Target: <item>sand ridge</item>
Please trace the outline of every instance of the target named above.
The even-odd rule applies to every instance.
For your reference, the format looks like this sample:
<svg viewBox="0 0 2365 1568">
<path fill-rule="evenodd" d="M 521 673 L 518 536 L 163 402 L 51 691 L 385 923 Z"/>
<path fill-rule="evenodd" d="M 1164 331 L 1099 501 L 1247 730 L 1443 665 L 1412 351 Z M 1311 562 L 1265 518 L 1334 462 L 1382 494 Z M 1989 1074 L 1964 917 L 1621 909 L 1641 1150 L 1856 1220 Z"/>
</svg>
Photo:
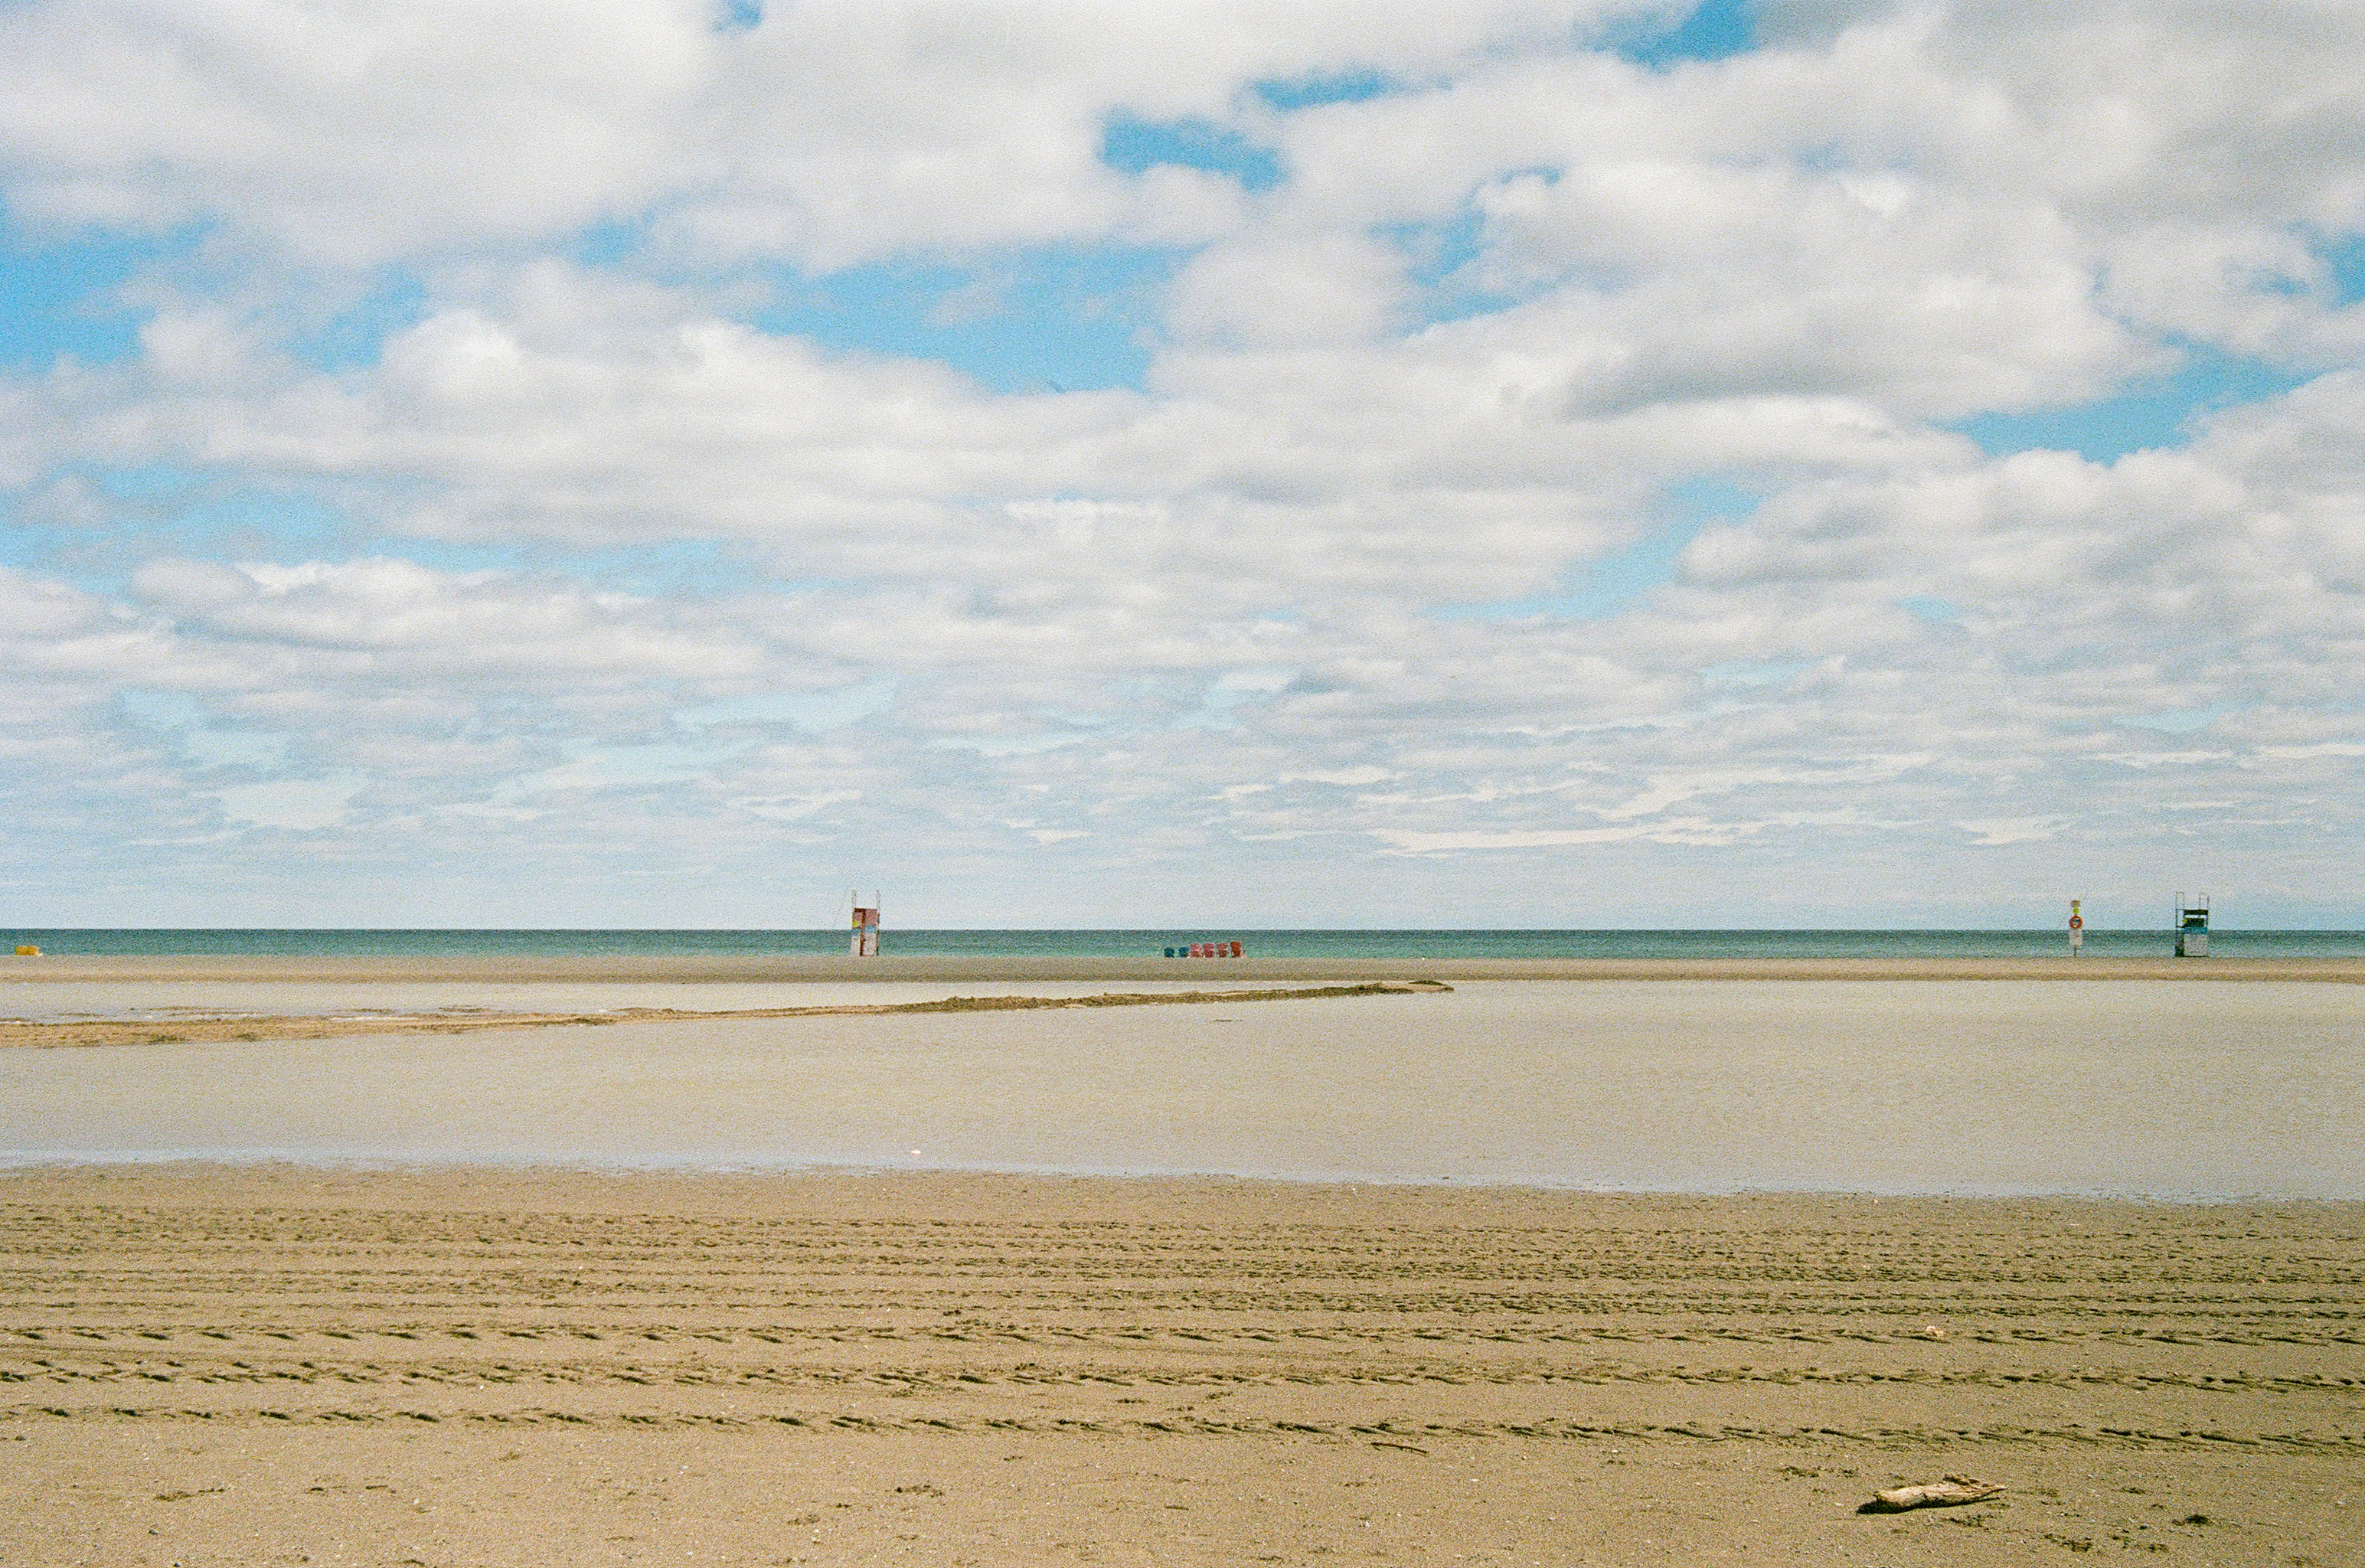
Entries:
<svg viewBox="0 0 2365 1568">
<path fill-rule="evenodd" d="M 45 1522 L 10 1536 L 10 1562 L 1693 1562 L 2021 1563 L 2130 1552 L 2169 1562 L 2342 1564 L 2365 1538 L 2365 1205 L 1604 1196 L 1563 1193 L 963 1176 L 708 1177 L 201 1169 L 25 1170 L 0 1176 L 0 1518 Z M 1874 1489 L 1953 1472 L 2003 1484 L 1991 1504 L 1877 1521 L 1852 1512 Z"/>
<path fill-rule="evenodd" d="M 425 1013 L 384 1011 L 319 1014 L 220 1014 L 182 1008 L 167 1017 L 73 1019 L 53 1022 L 0 1018 L 0 1047 L 48 1047 L 331 1038 L 392 1034 L 461 1034 L 479 1031 L 553 1026 L 947 1014 L 1302 1001 L 1439 993 L 1452 990 L 1441 981 L 1425 980 L 1291 988 L 1145 992 L 1111 992 L 1069 997 L 994 995 L 877 1003 L 845 1003 L 713 1010 L 626 1006 L 600 1012 L 520 1012 L 480 1007 L 449 1007 Z"/>
</svg>

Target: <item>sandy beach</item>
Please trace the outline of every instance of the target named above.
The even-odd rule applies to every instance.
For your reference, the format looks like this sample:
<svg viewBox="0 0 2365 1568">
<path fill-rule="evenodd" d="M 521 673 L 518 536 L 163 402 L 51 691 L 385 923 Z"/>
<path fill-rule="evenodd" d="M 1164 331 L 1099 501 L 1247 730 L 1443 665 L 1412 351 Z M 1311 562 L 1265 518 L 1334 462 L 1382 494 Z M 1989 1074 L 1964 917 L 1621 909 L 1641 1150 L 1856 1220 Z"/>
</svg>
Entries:
<svg viewBox="0 0 2365 1568">
<path fill-rule="evenodd" d="M 1296 1562 L 2002 1564 L 2107 1559 L 2336 1568 L 2365 1547 L 2365 1208 L 2344 1204 L 2147 1205 L 2095 1202 L 1625 1197 L 1511 1191 L 927 1176 L 687 1177 L 200 1168 L 16 1171 L 0 1177 L 2 1551 L 17 1563 Z M 2003 1485 L 1993 1502 L 1882 1518 L 1855 1512 L 1875 1489 L 1952 1473 Z"/>
<path fill-rule="evenodd" d="M 148 962 L 58 967 L 6 992 L 17 1039 L 84 1045 L 0 1052 L 0 1563 L 977 1563 L 2013 1564 L 2100 1557 L 2320 1568 L 2365 1561 L 2365 993 L 2341 967 L 2124 974 L 1924 965 L 1911 976 L 1688 967 L 1638 984 L 1599 974 L 1173 1004 L 1173 987 L 1437 980 L 1418 969 L 1160 965 L 1150 982 L 1097 966 L 768 977 L 741 968 Z M 1967 1507 L 1859 1515 L 1875 1490 L 1956 1474 L 2004 1489 Z M 1054 1004 L 943 1009 L 948 987 Z M 1148 987 L 1148 1002 L 1071 1005 L 1099 991 Z"/>
</svg>

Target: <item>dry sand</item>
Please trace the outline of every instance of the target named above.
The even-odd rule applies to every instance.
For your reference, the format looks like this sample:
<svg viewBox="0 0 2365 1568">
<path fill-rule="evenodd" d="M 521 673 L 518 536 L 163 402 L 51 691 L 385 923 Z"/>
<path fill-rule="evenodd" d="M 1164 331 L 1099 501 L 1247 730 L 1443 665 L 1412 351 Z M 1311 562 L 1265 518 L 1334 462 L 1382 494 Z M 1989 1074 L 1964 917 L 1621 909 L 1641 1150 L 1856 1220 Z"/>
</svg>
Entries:
<svg viewBox="0 0 2365 1568">
<path fill-rule="evenodd" d="M 10 1563 L 1287 1562 L 2022 1564 L 2099 1560 L 2334 1568 L 2365 1560 L 2365 1205 L 1601 1196 L 1530 1191 L 930 1176 L 636 1176 L 150 1167 L 0 1173 L 0 1560 Z M 1888 1518 L 1853 1512 L 1876 1488 L 1953 1473 L 2003 1484 L 1995 1502 Z"/>
</svg>

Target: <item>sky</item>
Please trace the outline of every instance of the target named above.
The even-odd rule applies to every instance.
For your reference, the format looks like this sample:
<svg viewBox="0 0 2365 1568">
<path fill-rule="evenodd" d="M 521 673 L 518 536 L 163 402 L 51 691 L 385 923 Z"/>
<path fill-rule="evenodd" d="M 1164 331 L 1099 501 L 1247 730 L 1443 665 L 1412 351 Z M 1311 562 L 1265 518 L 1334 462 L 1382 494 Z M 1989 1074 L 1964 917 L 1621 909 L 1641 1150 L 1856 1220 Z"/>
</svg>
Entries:
<svg viewBox="0 0 2365 1568">
<path fill-rule="evenodd" d="M 2165 925 L 2174 892 L 2209 889 L 2222 926 L 2365 927 L 2365 10 L 2348 0 L 1909 5 L 1806 0 L 936 4 L 879 0 L 0 0 L 0 908 L 16 925 L 834 926 L 858 885 L 903 926 L 2012 926 Z"/>
</svg>

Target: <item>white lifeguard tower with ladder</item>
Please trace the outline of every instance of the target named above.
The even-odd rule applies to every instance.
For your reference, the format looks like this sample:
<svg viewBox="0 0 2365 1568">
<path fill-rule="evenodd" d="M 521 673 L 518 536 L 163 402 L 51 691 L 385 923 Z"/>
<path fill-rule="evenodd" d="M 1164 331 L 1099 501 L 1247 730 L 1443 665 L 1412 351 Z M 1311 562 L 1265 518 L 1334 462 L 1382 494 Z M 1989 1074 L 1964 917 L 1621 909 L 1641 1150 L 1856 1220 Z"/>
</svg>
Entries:
<svg viewBox="0 0 2365 1568">
<path fill-rule="evenodd" d="M 853 893 L 851 957 L 867 958 L 879 956 L 880 898 L 876 890 L 869 905 L 863 904 L 857 889 Z"/>
<path fill-rule="evenodd" d="M 2182 958 L 2207 957 L 2209 952 L 2209 896 L 2204 890 L 2189 902 L 2183 891 L 2176 894 L 2175 918 L 2176 925 L 2176 956 Z"/>
</svg>

